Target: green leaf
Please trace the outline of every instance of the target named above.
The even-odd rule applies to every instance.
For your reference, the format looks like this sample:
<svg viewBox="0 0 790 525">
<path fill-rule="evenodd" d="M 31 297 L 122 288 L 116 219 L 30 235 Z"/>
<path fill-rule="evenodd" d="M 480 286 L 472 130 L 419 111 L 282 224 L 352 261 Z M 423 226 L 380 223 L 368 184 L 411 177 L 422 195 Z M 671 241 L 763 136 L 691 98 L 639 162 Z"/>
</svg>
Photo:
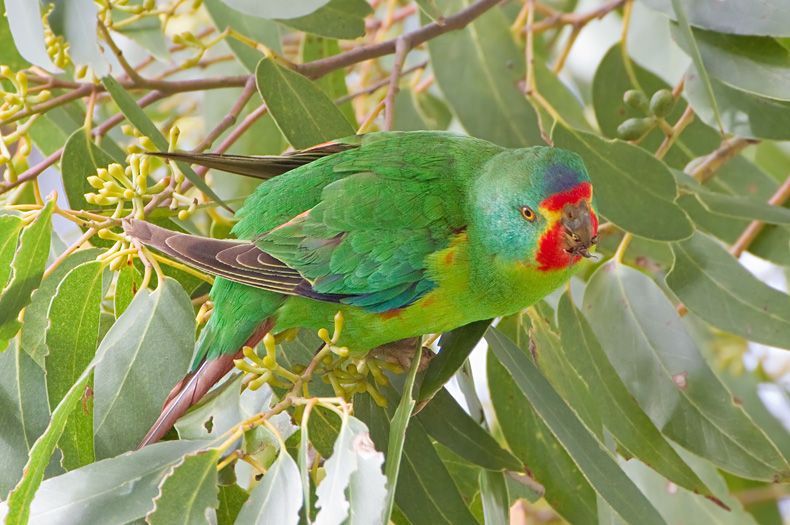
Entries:
<svg viewBox="0 0 790 525">
<path fill-rule="evenodd" d="M 325 38 L 307 34 L 303 36 L 301 53 L 302 64 L 334 56 L 342 52 L 336 39 Z M 338 69 L 320 77 L 315 82 L 330 99 L 334 101 L 349 94 L 346 82 L 346 75 L 344 69 Z M 351 99 L 337 106 L 352 126 L 356 128 L 356 119 Z"/>
<path fill-rule="evenodd" d="M 596 495 L 590 484 L 561 444 L 537 414 L 525 395 L 513 381 L 510 373 L 497 359 L 492 351 L 488 351 L 486 368 L 488 386 L 496 419 L 509 448 L 524 464 L 530 477 L 545 488 L 544 498 L 559 514 L 571 523 L 593 523 L 597 520 Z"/>
<path fill-rule="evenodd" d="M 719 244 L 703 234 L 698 233 L 686 241 L 671 244 L 676 261 L 666 279 L 667 284 L 688 309 L 712 325 L 750 340 L 768 345 L 790 348 L 790 296 L 770 287 L 755 277 Z"/>
<path fill-rule="evenodd" d="M 349 423 L 355 433 L 352 443 L 352 447 L 357 457 L 357 469 L 352 473 L 347 492 L 350 503 L 348 525 L 365 525 L 369 523 L 379 523 L 384 513 L 387 499 L 387 479 L 382 472 L 381 467 L 384 461 L 384 455 L 376 450 L 370 438 L 368 428 L 358 419 L 350 418 Z"/>
<path fill-rule="evenodd" d="M 181 463 L 173 466 L 171 470 L 160 485 L 160 494 L 154 499 L 155 507 L 145 518 L 150 525 L 202 524 L 206 523 L 208 509 L 219 507 L 217 480 L 217 464 L 220 457 L 220 449 L 211 449 L 191 455 L 184 456 Z"/>
<path fill-rule="evenodd" d="M 603 449 L 591 434 L 579 421 L 562 399 L 553 389 L 531 361 L 517 346 L 500 332 L 493 328 L 486 333 L 486 338 L 497 357 L 512 375 L 514 381 L 525 394 L 537 412 L 570 455 L 596 491 L 626 523 L 664 523 L 657 511 L 625 475 L 611 455 Z"/>
<path fill-rule="evenodd" d="M 480 475 L 484 469 L 470 463 L 459 456 L 449 449 L 435 442 L 434 447 L 442 463 L 447 470 L 472 515 L 478 523 L 483 523 L 485 519 L 480 484 Z"/>
<path fill-rule="evenodd" d="M 237 525 L 256 524 L 263 522 L 287 525 L 297 525 L 299 518 L 299 511 L 303 504 L 299 470 L 295 462 L 285 450 L 281 449 L 277 458 L 267 471 L 260 483 L 253 489 L 247 502 L 243 505 L 235 523 Z"/>
<path fill-rule="evenodd" d="M 51 237 L 51 217 L 55 202 L 52 198 L 40 212 L 34 222 L 24 227 L 19 242 L 12 264 L 13 273 L 8 283 L 0 294 L 0 349 L 5 350 L 8 344 L 9 339 L 19 331 L 23 324 L 18 319 L 19 312 L 29 304 L 32 292 L 38 287 L 42 279 L 48 257 Z"/>
<path fill-rule="evenodd" d="M 783 140 L 790 140 L 790 132 L 786 124 L 790 116 L 790 102 L 765 97 L 733 88 L 715 78 L 710 78 L 712 89 L 718 104 L 724 131 L 741 137 L 762 139 Z M 696 70 L 692 65 L 685 75 L 685 93 L 697 116 L 709 125 L 715 122 L 715 114 L 704 94 L 704 86 Z"/>
<path fill-rule="evenodd" d="M 61 72 L 51 60 L 47 52 L 42 17 L 41 6 L 40 2 L 32 2 L 25 0 L 5 0 L 5 11 L 8 21 L 8 25 L 13 38 L 16 49 L 23 58 L 29 62 L 42 68 L 51 73 Z"/>
<path fill-rule="evenodd" d="M 667 523 L 714 523 L 722 525 L 756 525 L 754 518 L 745 510 L 738 498 L 731 494 L 720 473 L 709 463 L 679 448 L 678 453 L 694 468 L 705 481 L 707 485 L 713 488 L 716 495 L 729 509 L 725 509 L 713 502 L 702 498 L 686 489 L 668 485 L 668 481 L 640 462 L 632 460 L 625 463 L 622 468 L 659 510 Z"/>
<path fill-rule="evenodd" d="M 590 280 L 585 293 L 583 310 L 601 344 L 625 385 L 645 412 L 664 435 L 690 451 L 707 459 L 722 469 L 743 477 L 762 480 L 789 479 L 790 467 L 773 444 L 734 401 L 731 394 L 706 364 L 668 298 L 652 280 L 638 271 L 611 261 L 598 268 Z"/>
<path fill-rule="evenodd" d="M 397 489 L 395 493 L 395 503 L 407 520 L 413 523 L 476 524 L 477 520 L 471 514 L 451 476 L 421 424 L 417 419 L 410 420 L 404 439 L 394 426 L 396 407 L 399 397 L 403 399 L 392 386 L 379 388 L 389 403 L 386 409 L 377 406 L 369 395 L 359 395 L 354 398 L 355 415 L 367 424 L 377 448 L 387 448 L 389 452 L 394 447 L 390 440 L 403 441 L 402 459 L 397 476 Z M 391 462 L 395 462 L 397 455 L 388 452 L 386 461 L 388 470 Z M 390 490 L 394 487 L 393 478 L 388 473 L 387 477 Z M 392 416 L 393 426 L 388 422 Z"/>
<path fill-rule="evenodd" d="M 709 74 L 733 88 L 770 98 L 790 101 L 790 51 L 781 45 L 773 38 L 768 37 L 728 35 L 705 30 L 695 29 L 693 35 L 700 52 L 704 68 Z M 682 39 L 678 39 L 678 43 L 688 54 L 690 50 Z M 672 34 L 676 36 L 680 29 L 673 25 Z M 695 66 L 699 72 L 700 66 L 695 61 Z"/>
<path fill-rule="evenodd" d="M 271 58 L 266 58 L 257 65 L 256 74 L 258 89 L 277 125 L 291 145 L 297 149 L 302 149 L 335 139 L 353 135 L 355 131 L 340 111 L 316 84 L 300 74 L 279 65 Z"/>
<path fill-rule="evenodd" d="M 365 35 L 366 31 L 364 18 L 373 13 L 371 6 L 364 0 L 332 0 L 312 13 L 301 17 L 282 20 L 284 24 L 300 31 L 330 38 L 351 40 Z"/>
<path fill-rule="evenodd" d="M 601 214 L 620 228 L 639 236 L 662 241 L 685 239 L 693 233 L 693 227 L 685 213 L 674 201 L 677 196 L 676 182 L 666 165 L 647 152 L 635 146 L 618 140 L 608 141 L 594 135 L 567 128 L 558 124 L 553 129 L 552 137 L 556 146 L 572 150 L 583 158 L 593 184 L 594 194 Z M 643 211 L 648 209 L 652 211 L 648 215 Z M 659 222 L 654 217 L 662 217 Z"/>
<path fill-rule="evenodd" d="M 339 434 L 342 424 L 342 422 L 336 413 L 323 407 L 316 406 L 311 413 L 311 416 L 308 422 L 308 428 L 311 442 L 318 452 L 324 457 L 329 457 L 332 453 L 334 444 Z"/>
<path fill-rule="evenodd" d="M 131 96 L 112 76 L 102 77 L 102 83 L 110 94 L 113 100 L 130 123 L 153 142 L 157 149 L 161 151 L 168 151 L 168 141 Z M 226 205 L 206 183 L 203 179 L 198 176 L 191 168 L 188 163 L 179 161 L 177 164 L 187 179 L 198 189 L 211 198 L 229 209 Z"/>
<path fill-rule="evenodd" d="M 48 16 L 48 21 L 55 35 L 62 35 L 69 46 L 69 56 L 75 65 L 89 65 L 97 78 L 107 75 L 110 70 L 109 65 L 101 53 L 96 36 L 98 7 L 92 0 L 53 0 L 54 8 Z"/>
<path fill-rule="evenodd" d="M 18 217 L 10 215 L 2 215 L 0 218 L 0 287 L 5 287 L 8 282 L 12 270 L 11 266 L 16 249 L 20 231 L 23 225 L 22 220 Z"/>
<path fill-rule="evenodd" d="M 399 473 L 401 466 L 403 452 L 407 429 L 416 403 L 413 397 L 413 389 L 418 367 L 412 366 L 405 381 L 400 401 L 391 419 L 387 446 L 385 474 L 388 481 L 388 488 L 387 503 L 384 515 L 384 522 L 388 522 L 391 515 L 397 493 L 397 485 L 400 480 Z M 419 344 L 412 363 L 419 363 L 422 355 L 422 348 Z"/>
<path fill-rule="evenodd" d="M 459 120 L 469 134 L 506 147 L 521 147 L 543 144 L 537 122 L 537 115 L 519 87 L 525 76 L 524 54 L 515 43 L 509 30 L 509 24 L 501 9 L 491 9 L 462 29 L 450 32 L 428 41 L 428 49 L 436 81 Z M 465 0 L 435 0 L 439 10 L 447 16 L 463 9 L 472 2 Z M 422 22 L 427 22 L 427 16 L 421 15 Z"/>
<path fill-rule="evenodd" d="M 252 40 L 263 44 L 276 53 L 281 54 L 282 52 L 278 27 L 275 21 L 248 15 L 243 17 L 220 0 L 204 0 L 204 4 L 217 30 L 221 32 L 228 28 L 232 29 Z M 233 53 L 249 73 L 254 73 L 257 64 L 264 56 L 262 52 L 238 40 L 232 36 L 228 36 L 225 40 Z"/>
<path fill-rule="evenodd" d="M 158 495 L 160 482 L 173 467 L 181 463 L 184 455 L 206 448 L 211 443 L 203 441 L 169 441 L 148 446 L 134 452 L 91 464 L 74 471 L 43 481 L 30 508 L 30 525 L 54 523 L 61 525 L 79 525 L 93 523 L 105 525 L 121 525 L 145 516 L 154 506 L 154 498 Z M 11 501 L 7 503 L 0 503 L 0 520 L 5 516 L 9 504 L 13 507 L 16 502 Z"/>
<path fill-rule="evenodd" d="M 5 500 L 9 492 L 22 477 L 27 457 L 35 441 L 45 430 L 49 421 L 50 413 L 46 393 L 42 387 L 45 383 L 45 375 L 43 369 L 36 364 L 28 354 L 21 350 L 14 339 L 8 350 L 0 355 L 0 441 L 3 445 L 0 449 L 0 499 Z"/>
<path fill-rule="evenodd" d="M 685 208 L 683 203 L 690 199 L 695 199 L 708 211 L 715 214 L 752 220 L 758 220 L 765 223 L 774 224 L 790 224 L 790 209 L 784 207 L 771 205 L 753 198 L 732 196 L 706 191 L 700 187 L 692 189 L 693 194 L 680 196 L 679 203 Z"/>
<path fill-rule="evenodd" d="M 3 58 L 3 64 L 7 65 L 14 71 L 19 71 L 29 66 L 28 62 L 22 57 L 16 48 L 8 21 L 6 17 L 0 17 L 0 49 L 4 49 Z M 5 0 L 0 0 L 0 12 L 5 13 Z"/>
<path fill-rule="evenodd" d="M 623 449 L 644 462 L 676 484 L 700 494 L 707 495 L 711 492 L 684 462 L 635 402 L 617 374 L 587 321 L 573 303 L 569 295 L 565 292 L 560 300 L 558 308 L 558 323 L 562 338 L 562 350 L 566 356 L 566 360 L 579 377 L 584 377 L 590 389 L 591 399 L 595 400 L 601 420 Z M 574 406 L 573 399 L 565 398 Z"/>
<path fill-rule="evenodd" d="M 114 314 L 116 319 L 122 315 L 128 307 L 142 284 L 143 278 L 139 271 L 133 265 L 129 265 L 121 268 L 118 275 L 115 287 L 114 300 Z"/>
<path fill-rule="evenodd" d="M 219 505 L 217 512 L 218 525 L 233 525 L 241 508 L 249 497 L 249 493 L 238 485 L 234 485 L 220 486 L 218 495 Z"/>
<path fill-rule="evenodd" d="M 109 283 L 110 272 L 106 271 L 102 263 L 97 261 L 90 261 L 75 267 L 61 281 L 51 302 L 48 314 L 49 324 L 46 333 L 46 345 L 49 351 L 45 361 L 47 373 L 47 389 L 50 406 L 56 406 L 92 360 L 98 345 L 101 303 Z M 86 392 L 81 406 L 75 407 L 74 413 L 70 416 L 59 445 L 63 455 L 62 465 L 67 470 L 75 469 L 95 461 L 93 435 L 92 396 Z"/>
<path fill-rule="evenodd" d="M 109 272 L 105 272 L 102 263 L 97 261 L 89 261 L 74 267 L 61 281 L 53 298 L 48 312 L 49 326 L 46 331 L 46 342 L 49 352 L 45 359 L 47 374 L 47 389 L 50 405 L 57 405 L 94 357 L 98 343 L 100 309 L 104 290 L 108 284 Z"/>
<path fill-rule="evenodd" d="M 464 459 L 485 469 L 522 471 L 523 467 L 520 461 L 512 454 L 501 447 L 492 436 L 467 414 L 464 410 L 445 389 L 441 389 L 419 414 L 417 418 L 431 437 L 457 454 Z"/>
<path fill-rule="evenodd" d="M 48 313 L 50 305 L 59 285 L 66 275 L 75 267 L 86 262 L 94 260 L 102 251 L 98 249 L 91 248 L 76 251 L 69 256 L 49 275 L 44 279 L 38 289 L 33 293 L 30 305 L 26 307 L 23 326 L 21 332 L 21 346 L 43 369 L 45 357 L 48 351 L 45 340 L 49 321 Z"/>
<path fill-rule="evenodd" d="M 593 106 L 596 119 L 603 134 L 610 138 L 619 138 L 618 126 L 629 118 L 640 118 L 645 117 L 644 113 L 625 104 L 622 95 L 628 90 L 635 89 L 626 71 L 621 45 L 615 44 L 607 52 L 596 69 L 592 87 Z M 722 141 L 719 133 L 710 128 L 698 119 L 694 119 L 674 143 L 662 160 L 670 167 L 681 170 L 695 157 L 706 155 L 718 147 Z M 631 66 L 640 85 L 649 99 L 655 91 L 673 88 L 655 75 L 632 62 Z M 659 148 L 664 139 L 664 134 L 657 126 L 640 141 L 639 146 L 652 154 Z M 676 122 L 688 106 L 682 97 L 677 102 L 674 110 L 665 118 L 670 122 Z"/>
<path fill-rule="evenodd" d="M 309 14 L 315 11 L 329 2 L 329 0 L 302 0 L 298 2 L 283 2 L 279 0 L 221 0 L 227 5 L 245 14 L 263 18 L 281 18 L 286 19 L 304 16 Z"/>
<path fill-rule="evenodd" d="M 689 54 L 696 69 L 699 80 L 704 87 L 704 91 L 709 105 L 712 110 L 718 129 L 722 130 L 722 125 L 720 116 L 714 91 L 709 77 L 693 32 L 689 23 L 682 0 L 671 0 L 674 12 L 677 18 L 678 30 L 673 33 L 680 46 Z"/>
<path fill-rule="evenodd" d="M 88 183 L 87 177 L 96 174 L 99 168 L 105 168 L 114 161 L 110 155 L 94 144 L 85 128 L 80 128 L 73 132 L 65 144 L 61 164 L 61 171 L 65 192 L 71 209 L 79 210 L 81 209 L 88 210 L 102 207 L 87 202 L 84 196 L 87 193 L 94 193 L 98 191 Z"/>
<path fill-rule="evenodd" d="M 177 282 L 167 279 L 153 292 L 140 291 L 124 313 L 111 328 L 100 345 L 97 355 L 107 354 L 108 358 L 98 363 L 95 373 L 95 398 L 94 411 L 96 457 L 101 458 L 111 457 L 135 447 L 159 414 L 161 405 L 173 386 L 182 378 L 189 365 L 194 346 L 194 312 L 189 298 Z"/>
<path fill-rule="evenodd" d="M 376 451 L 366 426 L 359 420 L 345 415 L 332 455 L 324 464 L 326 475 L 316 489 L 317 502 L 316 507 L 320 509 L 316 518 L 316 523 L 343 523 L 348 516 L 350 522 L 363 523 L 380 523 L 387 499 L 386 479 L 380 470 L 385 458 L 382 453 Z M 345 495 L 347 487 L 349 491 L 348 501 Z"/>
<path fill-rule="evenodd" d="M 482 469 L 480 473 L 480 485 L 485 519 L 484 522 L 487 525 L 509 525 L 509 503 L 508 493 L 504 473 Z"/>
<path fill-rule="evenodd" d="M 490 324 L 492 320 L 483 320 L 474 322 L 445 333 L 441 337 L 438 343 L 440 350 L 436 357 L 432 359 L 421 381 L 419 394 L 416 398 L 421 404 L 429 400 L 445 385 L 464 363 L 471 352 L 479 342 Z"/>
<path fill-rule="evenodd" d="M 682 0 L 683 5 L 689 21 L 693 26 L 725 33 L 748 35 L 783 36 L 790 36 L 790 29 L 786 22 L 788 4 L 786 0 L 765 0 L 748 4 L 734 3 L 715 0 Z M 673 13 L 671 0 L 645 0 L 646 5 L 671 17 Z"/>
</svg>

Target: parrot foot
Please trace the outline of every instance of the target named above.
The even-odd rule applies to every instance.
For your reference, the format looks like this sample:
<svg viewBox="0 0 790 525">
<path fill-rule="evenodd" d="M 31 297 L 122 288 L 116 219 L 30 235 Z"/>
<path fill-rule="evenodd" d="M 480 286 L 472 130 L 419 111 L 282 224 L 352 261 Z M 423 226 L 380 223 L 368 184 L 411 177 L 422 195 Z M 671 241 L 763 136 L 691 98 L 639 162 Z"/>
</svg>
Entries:
<svg viewBox="0 0 790 525">
<path fill-rule="evenodd" d="M 404 370 L 410 370 L 417 347 L 421 339 L 420 337 L 412 337 L 384 344 L 372 349 L 369 354 L 385 361 L 397 364 Z M 424 371 L 436 354 L 429 348 L 423 346 L 420 362 L 418 366 L 418 372 Z"/>
</svg>

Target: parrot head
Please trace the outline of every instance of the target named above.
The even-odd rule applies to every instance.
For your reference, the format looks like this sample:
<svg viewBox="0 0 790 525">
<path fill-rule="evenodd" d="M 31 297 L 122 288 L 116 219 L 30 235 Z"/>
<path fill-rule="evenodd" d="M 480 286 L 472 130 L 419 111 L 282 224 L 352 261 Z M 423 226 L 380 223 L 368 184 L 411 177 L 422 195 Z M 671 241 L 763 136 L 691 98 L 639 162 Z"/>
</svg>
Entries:
<svg viewBox="0 0 790 525">
<path fill-rule="evenodd" d="M 574 153 L 556 148 L 533 147 L 524 149 L 506 151 L 492 158 L 484 167 L 484 172 L 475 183 L 472 216 L 473 230 L 487 252 L 506 261 L 537 265 L 538 270 L 545 271 L 566 269 L 582 259 L 592 257 L 590 251 L 597 243 L 598 216 L 591 181 L 581 158 Z"/>
</svg>

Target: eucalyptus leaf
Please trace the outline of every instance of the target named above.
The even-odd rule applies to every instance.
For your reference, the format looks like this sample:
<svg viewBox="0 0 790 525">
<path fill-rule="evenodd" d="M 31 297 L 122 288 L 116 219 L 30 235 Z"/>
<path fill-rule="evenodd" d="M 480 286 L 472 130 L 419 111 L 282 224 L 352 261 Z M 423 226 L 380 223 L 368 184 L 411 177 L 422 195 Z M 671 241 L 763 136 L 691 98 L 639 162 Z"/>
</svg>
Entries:
<svg viewBox="0 0 790 525">
<path fill-rule="evenodd" d="M 51 237 L 51 217 L 55 202 L 50 199 L 32 223 L 24 227 L 11 265 L 12 269 L 12 276 L 0 294 L 0 351 L 5 350 L 8 344 L 9 339 L 19 331 L 23 324 L 17 318 L 21 310 L 29 304 L 33 291 L 38 287 L 42 280 L 49 252 Z"/>
<path fill-rule="evenodd" d="M 219 505 L 217 479 L 217 464 L 220 457 L 220 451 L 216 448 L 190 455 L 183 456 L 181 463 L 172 467 L 171 471 L 160 484 L 160 494 L 154 499 L 155 507 L 146 517 L 146 521 L 152 525 L 169 525 L 178 523 L 189 524 L 199 524 L 206 523 L 206 513 L 211 509 L 216 509 Z"/>
<path fill-rule="evenodd" d="M 272 58 L 265 58 L 257 65 L 256 74 L 259 91 L 277 125 L 291 145 L 298 149 L 304 149 L 331 140 L 353 135 L 355 131 L 339 110 L 317 85 L 305 77 L 278 64 Z"/>
<path fill-rule="evenodd" d="M 92 0 L 53 0 L 54 9 L 49 15 L 48 20 L 55 33 L 63 35 L 69 46 L 69 57 L 76 65 L 89 65 L 97 77 L 107 75 L 110 70 L 109 65 L 100 50 L 96 39 L 98 7 Z"/>
<path fill-rule="evenodd" d="M 759 2 L 721 2 L 717 0 L 682 0 L 683 5 L 689 21 L 693 26 L 720 32 L 745 35 L 790 36 L 790 29 L 785 22 L 787 13 L 790 5 L 786 0 L 766 0 Z M 645 0 L 645 4 L 652 8 L 670 16 L 673 16 L 672 0 Z"/>
<path fill-rule="evenodd" d="M 286 19 L 299 17 L 307 15 L 327 4 L 330 0 L 303 0 L 299 2 L 282 2 L 278 0 L 221 0 L 226 4 L 236 10 L 248 15 L 264 18 L 281 18 Z"/>
<path fill-rule="evenodd" d="M 664 292 L 647 275 L 611 260 L 597 269 L 586 288 L 583 310 L 601 344 L 625 385 L 645 412 L 665 436 L 723 469 L 745 478 L 769 480 L 790 478 L 790 467 L 775 446 L 734 401 L 732 395 L 709 368 Z"/>
<path fill-rule="evenodd" d="M 790 348 L 790 296 L 766 285 L 748 271 L 718 243 L 700 232 L 686 241 L 671 244 L 676 262 L 666 278 L 667 285 L 689 309 L 701 318 L 719 328 L 750 340 L 773 346 Z"/>
<path fill-rule="evenodd" d="M 174 385 L 183 377 L 193 353 L 195 323 L 191 302 L 179 284 L 168 278 L 152 294 L 140 290 L 124 313 L 116 322 L 102 341 L 97 354 L 109 356 L 97 365 L 95 373 L 94 404 L 96 458 L 111 457 L 135 447 L 159 414 L 162 403 Z"/>
<path fill-rule="evenodd" d="M 248 500 L 242 507 L 235 522 L 237 525 L 256 524 L 264 520 L 283 525 L 296 525 L 299 520 L 299 511 L 303 504 L 299 470 L 296 463 L 285 450 L 281 450 L 277 458 L 269 468 L 261 481 L 251 492 Z"/>
<path fill-rule="evenodd" d="M 25 60 L 52 73 L 60 72 L 59 68 L 53 63 L 47 52 L 44 30 L 42 19 L 41 4 L 36 1 L 32 2 L 27 0 L 5 0 L 5 11 L 16 48 Z"/>
<path fill-rule="evenodd" d="M 349 40 L 364 36 L 366 31 L 364 18 L 374 12 L 366 0 L 330 0 L 329 2 L 310 14 L 301 17 L 282 20 L 285 25 L 304 32 L 325 37 Z"/>
</svg>

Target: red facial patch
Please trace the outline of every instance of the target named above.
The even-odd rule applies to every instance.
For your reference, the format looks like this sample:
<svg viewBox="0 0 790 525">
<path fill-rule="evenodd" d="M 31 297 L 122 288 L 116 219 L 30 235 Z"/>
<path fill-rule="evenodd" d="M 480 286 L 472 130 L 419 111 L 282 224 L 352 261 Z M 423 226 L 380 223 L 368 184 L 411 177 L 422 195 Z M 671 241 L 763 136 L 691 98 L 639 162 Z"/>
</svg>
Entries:
<svg viewBox="0 0 790 525">
<path fill-rule="evenodd" d="M 538 269 L 544 271 L 561 269 L 569 267 L 571 263 L 571 256 L 564 250 L 564 236 L 563 226 L 560 221 L 556 221 L 549 231 L 542 236 L 539 241 L 539 245 L 536 257 L 536 261 L 539 265 Z M 573 263 L 577 262 L 583 257 L 580 255 L 574 257 Z"/>
<path fill-rule="evenodd" d="M 570 190 L 555 194 L 547 198 L 541 203 L 540 207 L 549 211 L 560 211 L 566 203 L 575 203 L 584 198 L 589 199 L 591 196 L 591 184 L 587 182 L 582 182 Z"/>
<path fill-rule="evenodd" d="M 540 238 L 536 258 L 539 270 L 543 271 L 564 269 L 579 261 L 583 257 L 580 255 L 574 256 L 572 262 L 570 254 L 565 251 L 565 237 L 564 228 L 560 220 L 556 220 L 549 230 Z M 549 197 L 541 203 L 541 208 L 550 211 L 559 212 L 567 204 L 575 204 L 584 199 L 589 199 L 591 195 L 591 185 L 587 182 L 583 182 L 572 189 Z M 593 235 L 597 235 L 598 221 L 595 213 L 591 208 L 590 217 Z"/>
</svg>

